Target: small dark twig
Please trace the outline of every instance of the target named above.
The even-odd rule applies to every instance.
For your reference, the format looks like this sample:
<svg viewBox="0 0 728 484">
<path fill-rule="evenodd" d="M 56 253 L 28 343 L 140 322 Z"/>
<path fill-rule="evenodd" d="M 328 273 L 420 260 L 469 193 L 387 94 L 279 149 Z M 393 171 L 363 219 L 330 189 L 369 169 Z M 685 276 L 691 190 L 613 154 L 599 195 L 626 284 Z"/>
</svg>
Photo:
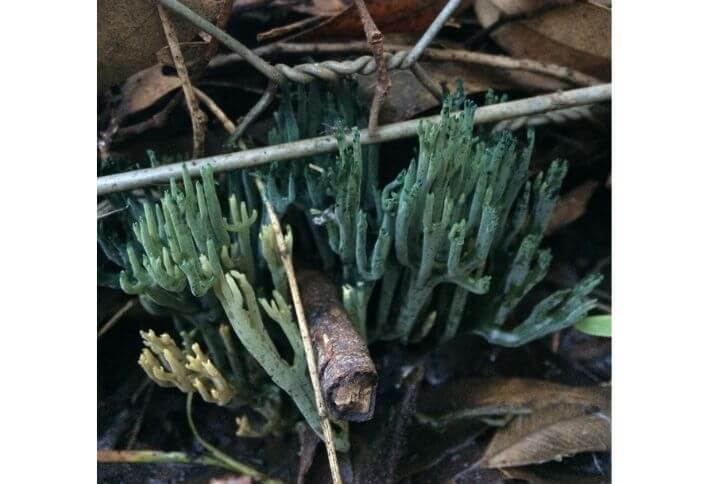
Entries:
<svg viewBox="0 0 728 484">
<path fill-rule="evenodd" d="M 360 15 L 368 43 L 377 67 L 377 81 L 374 95 L 371 106 L 368 127 L 370 134 L 376 135 L 378 128 L 378 120 L 381 107 L 391 87 L 391 82 L 388 75 L 384 53 L 383 43 L 384 39 L 383 35 L 376 25 L 363 0 L 354 0 Z"/>
<path fill-rule="evenodd" d="M 226 144 L 230 146 L 234 146 L 244 133 L 248 126 L 254 122 L 260 115 L 271 103 L 277 91 L 277 85 L 274 81 L 269 81 L 267 88 L 259 100 L 242 119 L 229 138 Z"/>
<path fill-rule="evenodd" d="M 434 81 L 431 77 L 422 67 L 419 63 L 414 63 L 410 68 L 411 71 L 419 81 L 438 101 L 442 102 L 443 98 L 442 88 Z"/>
<path fill-rule="evenodd" d="M 243 463 L 226 454 L 211 444 L 200 435 L 194 423 L 192 415 L 192 404 L 194 393 L 189 393 L 187 396 L 186 411 L 188 424 L 196 440 L 208 451 L 213 462 L 217 461 L 217 465 L 223 466 L 241 474 L 249 476 L 264 483 L 273 484 L 281 484 L 281 481 L 269 477 L 263 472 L 258 470 L 253 467 Z"/>
<path fill-rule="evenodd" d="M 195 93 L 199 98 L 207 107 L 214 116 L 220 121 L 223 126 L 229 133 L 233 131 L 236 128 L 232 122 L 222 110 L 214 101 L 214 100 L 201 90 L 196 87 L 194 89 Z"/>
<path fill-rule="evenodd" d="M 136 304 L 137 300 L 135 299 L 131 299 L 114 314 L 104 325 L 97 333 L 97 340 L 117 323 L 123 315 L 127 312 Z"/>
<path fill-rule="evenodd" d="M 441 11 L 405 58 L 403 66 L 408 67 L 416 63 L 429 44 L 432 42 L 441 29 L 460 4 L 462 0 L 449 0 Z"/>
<path fill-rule="evenodd" d="M 135 445 L 149 405 L 152 395 L 154 391 L 154 385 L 149 385 L 146 389 L 146 394 L 142 406 L 136 419 L 129 436 L 126 447 L 127 450 L 131 450 Z"/>
</svg>

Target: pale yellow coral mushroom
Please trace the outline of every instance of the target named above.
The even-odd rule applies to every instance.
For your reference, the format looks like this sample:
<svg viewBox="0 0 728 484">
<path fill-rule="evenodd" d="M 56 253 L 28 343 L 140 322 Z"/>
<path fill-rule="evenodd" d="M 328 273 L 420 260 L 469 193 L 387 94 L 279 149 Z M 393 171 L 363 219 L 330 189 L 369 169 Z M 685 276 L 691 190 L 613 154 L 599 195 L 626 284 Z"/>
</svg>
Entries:
<svg viewBox="0 0 728 484">
<path fill-rule="evenodd" d="M 195 356 L 187 355 L 187 361 L 186 368 L 192 372 L 198 375 L 193 381 L 194 386 L 205 401 L 217 403 L 219 405 L 225 405 L 231 401 L 234 396 L 234 390 L 215 366 L 203 352 L 197 343 L 193 343 L 192 350 Z M 205 381 L 206 380 L 212 383 L 213 388 L 209 388 Z"/>
<path fill-rule="evenodd" d="M 139 359 L 139 364 L 153 381 L 163 387 L 170 387 L 175 386 L 183 392 L 188 393 L 196 390 L 205 401 L 224 406 L 232 400 L 235 394 L 234 389 L 196 343 L 191 346 L 194 355 L 185 355 L 172 338 L 166 333 L 158 337 L 153 331 L 141 332 L 144 343 L 148 348 L 143 349 Z"/>
</svg>

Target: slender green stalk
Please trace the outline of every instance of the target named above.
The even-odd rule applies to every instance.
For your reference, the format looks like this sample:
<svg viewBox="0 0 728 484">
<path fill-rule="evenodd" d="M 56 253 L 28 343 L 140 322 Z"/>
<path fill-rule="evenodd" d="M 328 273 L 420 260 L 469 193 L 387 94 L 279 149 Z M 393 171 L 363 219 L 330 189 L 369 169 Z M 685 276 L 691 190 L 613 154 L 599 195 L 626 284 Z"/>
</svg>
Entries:
<svg viewBox="0 0 728 484">
<path fill-rule="evenodd" d="M 263 483 L 270 484 L 283 484 L 283 481 L 269 477 L 264 473 L 231 457 L 218 449 L 201 437 L 194 423 L 192 415 L 192 401 L 195 394 L 189 393 L 187 399 L 186 407 L 187 421 L 194 436 L 203 447 L 211 454 L 212 458 L 216 460 L 221 464 L 231 470 L 251 477 Z"/>
</svg>

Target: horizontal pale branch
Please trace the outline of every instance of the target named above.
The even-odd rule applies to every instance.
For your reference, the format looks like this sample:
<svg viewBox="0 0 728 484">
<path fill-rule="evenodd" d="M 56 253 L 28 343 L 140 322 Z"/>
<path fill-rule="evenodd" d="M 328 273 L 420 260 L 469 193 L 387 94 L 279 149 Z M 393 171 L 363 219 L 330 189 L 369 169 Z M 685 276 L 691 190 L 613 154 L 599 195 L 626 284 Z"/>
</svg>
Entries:
<svg viewBox="0 0 728 484">
<path fill-rule="evenodd" d="M 323 136 L 298 141 L 203 158 L 105 176 L 97 178 L 97 196 L 143 187 L 157 183 L 165 183 L 171 178 L 181 178 L 182 168 L 185 164 L 192 176 L 198 175 L 202 166 L 209 165 L 217 172 L 260 166 L 275 161 L 282 161 L 308 157 L 338 150 L 335 136 Z M 543 113 L 549 111 L 611 100 L 611 84 L 598 85 L 481 107 L 475 110 L 474 124 L 480 124 L 500 121 L 517 117 Z M 361 141 L 363 145 L 388 141 L 415 136 L 420 121 L 437 122 L 441 116 L 436 115 L 380 126 L 376 136 L 368 134 L 368 130 L 361 130 Z"/>
</svg>

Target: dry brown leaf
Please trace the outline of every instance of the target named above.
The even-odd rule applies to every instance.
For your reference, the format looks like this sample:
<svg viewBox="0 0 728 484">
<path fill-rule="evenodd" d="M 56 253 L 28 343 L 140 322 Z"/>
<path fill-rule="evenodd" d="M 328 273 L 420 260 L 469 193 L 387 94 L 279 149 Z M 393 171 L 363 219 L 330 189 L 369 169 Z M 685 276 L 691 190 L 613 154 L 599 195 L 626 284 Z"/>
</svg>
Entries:
<svg viewBox="0 0 728 484">
<path fill-rule="evenodd" d="M 534 59 L 539 61 L 567 66 L 604 80 L 611 79 L 611 14 L 609 10 L 586 3 L 580 2 L 574 4 L 548 10 L 530 18 L 505 24 L 491 32 L 492 38 L 513 57 Z"/>
<path fill-rule="evenodd" d="M 599 182 L 593 180 L 589 180 L 561 196 L 553 211 L 546 233 L 550 234 L 580 218 L 586 210 L 587 205 L 592 196 L 600 184 Z"/>
<path fill-rule="evenodd" d="M 513 414 L 532 412 L 547 406 L 557 405 L 595 406 L 604 411 L 610 407 L 611 391 L 610 387 L 574 387 L 541 380 L 514 378 L 485 378 L 469 377 L 455 380 L 423 392 L 418 404 L 419 411 L 432 416 L 438 416 L 438 420 L 453 420 L 461 418 Z"/>
<path fill-rule="evenodd" d="M 167 45 L 155 3 L 144 0 L 97 0 L 97 70 L 100 88 L 122 82 L 129 76 L 155 63 L 155 53 Z M 223 6 L 224 0 L 186 0 L 184 4 L 210 21 L 214 21 Z M 197 28 L 185 21 L 173 17 L 176 31 L 180 42 L 191 41 L 197 34 Z"/>
<path fill-rule="evenodd" d="M 514 467 L 547 462 L 587 451 L 608 451 L 611 445 L 611 416 L 609 410 L 575 404 L 560 404 L 546 407 L 527 415 L 519 415 L 505 426 L 497 430 L 490 443 L 483 458 L 483 464 L 488 468 Z"/>
<path fill-rule="evenodd" d="M 447 0 L 403 0 L 399 1 L 383 0 L 368 0 L 366 5 L 377 27 L 383 34 L 398 33 L 420 34 L 426 30 L 443 7 Z M 363 29 L 357 8 L 353 5 L 342 12 L 324 21 L 318 25 L 294 36 L 298 41 L 319 40 L 323 38 L 365 38 Z"/>
<path fill-rule="evenodd" d="M 300 13 L 324 17 L 329 17 L 340 13 L 352 4 L 352 0 L 312 0 L 298 3 L 288 7 L 292 10 Z M 284 6 L 290 5 L 289 0 L 284 0 L 280 3 Z"/>
<path fill-rule="evenodd" d="M 417 79 L 410 70 L 394 70 L 389 72 L 389 77 L 392 84 L 390 91 L 391 95 L 386 97 L 382 107 L 379 119 L 382 124 L 390 123 L 413 118 L 423 112 L 441 104 Z M 467 93 L 482 92 L 494 85 L 488 82 L 484 72 L 473 74 L 471 69 L 464 65 L 450 62 L 441 62 L 434 65 L 430 63 L 420 63 L 423 67 L 438 84 L 444 81 L 451 91 L 455 89 L 455 79 L 463 79 Z M 357 76 L 362 94 L 370 102 L 376 86 L 377 73 L 364 76 L 362 75 Z"/>
<path fill-rule="evenodd" d="M 535 85 L 531 80 L 530 73 L 513 71 L 457 62 L 438 61 L 436 62 L 419 62 L 423 68 L 438 85 L 445 85 L 452 93 L 456 88 L 456 81 L 462 79 L 465 91 L 470 95 L 482 93 L 490 89 L 501 91 L 513 89 L 532 90 L 556 90 L 566 87 L 566 83 L 550 78 L 545 84 L 538 81 Z M 385 98 L 380 115 L 380 123 L 385 124 L 413 118 L 430 109 L 440 105 L 439 101 L 425 88 L 409 70 L 393 70 L 388 73 L 392 84 L 389 97 Z M 372 98 L 376 82 L 376 73 L 364 76 L 357 76 L 363 97 L 369 102 Z M 518 78 L 519 74 L 526 75 Z"/>
<path fill-rule="evenodd" d="M 546 473 L 541 467 L 527 466 L 523 467 L 516 467 L 499 469 L 507 478 L 526 482 L 528 484 L 607 484 L 612 481 L 607 476 L 600 476 L 577 474 L 562 471 L 561 472 L 550 470 Z"/>
<path fill-rule="evenodd" d="M 503 16 L 503 12 L 490 0 L 474 0 L 474 11 L 478 20 L 485 30 L 493 25 Z"/>
<path fill-rule="evenodd" d="M 551 8 L 570 4 L 575 2 L 575 0 L 475 0 L 474 5 L 476 16 L 484 28 L 490 28 L 496 21 L 510 17 L 535 13 Z"/>
<path fill-rule="evenodd" d="M 157 64 L 153 66 L 136 73 L 128 78 L 121 88 L 121 99 L 120 104 L 117 110 L 117 115 L 120 119 L 137 112 L 147 109 L 153 105 L 163 97 L 180 87 L 181 83 L 179 79 L 176 75 L 164 75 L 162 64 Z"/>
</svg>

